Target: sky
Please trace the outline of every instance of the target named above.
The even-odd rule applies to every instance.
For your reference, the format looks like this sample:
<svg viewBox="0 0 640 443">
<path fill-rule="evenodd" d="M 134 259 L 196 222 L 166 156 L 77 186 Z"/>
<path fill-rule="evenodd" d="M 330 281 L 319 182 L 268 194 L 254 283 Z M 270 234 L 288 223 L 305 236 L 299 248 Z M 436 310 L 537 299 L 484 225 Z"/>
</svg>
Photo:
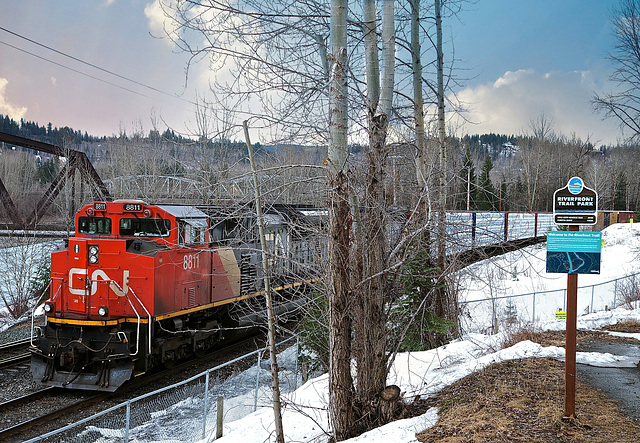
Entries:
<svg viewBox="0 0 640 443">
<path fill-rule="evenodd" d="M 20 2 L 13 0 L 0 0 L 0 114 L 59 127 L 67 126 L 99 136 L 141 130 L 146 134 L 155 125 L 162 130 L 168 125 L 180 133 L 194 129 L 194 100 L 208 92 L 207 63 L 200 62 L 187 78 L 185 72 L 187 56 L 158 36 L 158 9 L 152 0 L 69 0 Z M 550 0 L 529 1 L 499 0 L 481 0 L 466 4 L 457 17 L 445 18 L 445 37 L 455 49 L 456 76 L 462 81 L 455 91 L 467 110 L 467 124 L 452 123 L 457 135 L 492 132 L 518 135 L 530 132 L 530 122 L 543 114 L 552 121 L 556 132 L 568 136 L 573 134 L 597 144 L 614 144 L 622 135 L 616 123 L 593 113 L 590 102 L 594 92 L 609 89 L 608 79 L 612 68 L 606 56 L 615 43 L 609 19 L 616 1 Z M 47 49 L 43 45 L 122 77 L 117 77 Z"/>
</svg>

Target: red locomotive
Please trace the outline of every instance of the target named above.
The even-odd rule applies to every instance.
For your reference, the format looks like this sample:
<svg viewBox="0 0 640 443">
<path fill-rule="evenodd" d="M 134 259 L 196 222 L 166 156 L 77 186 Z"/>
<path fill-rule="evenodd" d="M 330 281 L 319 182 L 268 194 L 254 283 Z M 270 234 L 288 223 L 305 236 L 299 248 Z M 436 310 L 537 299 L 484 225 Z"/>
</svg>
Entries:
<svg viewBox="0 0 640 443">
<path fill-rule="evenodd" d="M 46 325 L 35 331 L 32 347 L 32 373 L 36 381 L 46 385 L 81 389 L 113 391 L 130 378 L 162 364 L 169 366 L 175 362 L 211 349 L 222 337 L 222 330 L 251 325 L 265 317 L 258 309 L 262 287 L 262 270 L 255 216 L 252 210 L 230 214 L 228 208 L 163 205 L 150 206 L 140 201 L 94 202 L 77 212 L 75 237 L 69 239 L 67 248 L 51 255 L 51 286 L 49 300 L 45 303 Z M 280 313 L 295 309 L 301 301 L 299 290 L 315 276 L 313 264 L 320 247 L 310 226 L 317 222 L 319 212 L 281 205 L 265 212 L 271 264 L 281 294 Z M 254 309 L 243 311 L 241 304 L 254 303 Z"/>
</svg>

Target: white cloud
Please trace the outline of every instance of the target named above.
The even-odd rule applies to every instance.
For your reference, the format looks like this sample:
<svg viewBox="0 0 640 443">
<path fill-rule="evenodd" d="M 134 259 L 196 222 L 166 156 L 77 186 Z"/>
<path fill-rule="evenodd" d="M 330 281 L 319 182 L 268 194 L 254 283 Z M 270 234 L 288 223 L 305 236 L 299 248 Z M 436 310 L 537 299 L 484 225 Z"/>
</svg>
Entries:
<svg viewBox="0 0 640 443">
<path fill-rule="evenodd" d="M 15 120 L 19 120 L 24 117 L 27 111 L 27 107 L 20 107 L 7 102 L 5 95 L 6 86 L 9 83 L 7 79 L 3 78 L 0 78 L 0 113 L 11 118 Z"/>
<path fill-rule="evenodd" d="M 174 44 L 170 38 L 166 38 L 167 33 L 176 36 L 176 32 L 178 28 L 174 20 L 171 19 L 166 16 L 165 11 L 169 12 L 175 9 L 175 5 L 173 0 L 154 0 L 153 2 L 145 5 L 144 12 L 148 20 L 148 25 L 153 36 L 164 38 L 162 39 L 173 48 Z"/>
<path fill-rule="evenodd" d="M 574 133 L 585 141 L 588 136 L 593 143 L 615 143 L 622 134 L 614 121 L 603 120 L 602 116 L 595 113 L 590 102 L 597 87 L 592 72 L 585 71 L 537 73 L 531 70 L 508 71 L 493 83 L 489 83 L 464 89 L 458 93 L 458 98 L 469 111 L 463 115 L 473 123 L 463 125 L 462 133 L 480 134 L 484 133 L 521 134 L 530 132 L 529 123 L 543 113 L 552 120 L 554 129 L 558 134 L 568 136 Z"/>
</svg>

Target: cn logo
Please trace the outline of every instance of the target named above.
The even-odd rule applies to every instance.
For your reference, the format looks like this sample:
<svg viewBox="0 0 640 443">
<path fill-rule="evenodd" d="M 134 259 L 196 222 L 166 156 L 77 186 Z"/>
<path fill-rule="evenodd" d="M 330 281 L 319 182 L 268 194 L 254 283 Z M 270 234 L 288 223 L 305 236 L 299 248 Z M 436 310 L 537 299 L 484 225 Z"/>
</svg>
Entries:
<svg viewBox="0 0 640 443">
<path fill-rule="evenodd" d="M 97 291 L 98 279 L 109 282 L 109 287 L 117 296 L 121 297 L 126 295 L 129 289 L 128 287 L 129 279 L 129 270 L 123 270 L 123 282 L 121 287 L 102 270 L 98 269 L 91 274 L 91 288 L 90 295 L 94 295 Z M 80 280 L 85 281 L 82 277 L 87 275 L 87 269 L 77 268 L 71 268 L 69 271 L 69 292 L 74 295 L 85 295 L 86 287 L 78 288 L 73 288 L 74 281 Z"/>
</svg>

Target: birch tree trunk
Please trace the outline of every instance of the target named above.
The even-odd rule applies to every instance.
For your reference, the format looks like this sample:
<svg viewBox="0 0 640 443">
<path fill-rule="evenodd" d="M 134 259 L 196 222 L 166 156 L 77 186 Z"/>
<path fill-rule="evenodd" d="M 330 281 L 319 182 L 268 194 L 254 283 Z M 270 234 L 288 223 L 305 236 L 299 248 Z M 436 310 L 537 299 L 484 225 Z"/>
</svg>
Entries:
<svg viewBox="0 0 640 443">
<path fill-rule="evenodd" d="M 439 283 L 435 302 L 434 311 L 435 315 L 441 318 L 449 318 L 453 315 L 449 310 L 449 305 L 446 287 L 442 278 L 445 271 L 446 263 L 446 219 L 447 185 L 446 181 L 447 159 L 446 138 L 445 117 L 444 74 L 444 66 L 442 44 L 442 31 L 441 0 L 434 0 L 437 38 L 436 44 L 437 58 L 437 78 L 438 142 L 440 158 L 438 176 L 438 190 L 439 194 L 438 203 L 437 251 L 437 260 L 440 271 L 441 280 Z"/>
<path fill-rule="evenodd" d="M 276 322 L 273 305 L 270 272 L 267 251 L 267 244 L 265 234 L 264 220 L 262 210 L 261 196 L 252 146 L 250 140 L 247 121 L 243 121 L 243 125 L 246 143 L 248 148 L 253 180 L 256 209 L 261 248 L 262 268 L 264 279 L 268 321 L 268 338 L 270 353 L 271 370 L 272 380 L 272 402 L 274 409 L 274 415 L 276 438 L 277 443 L 284 443 L 284 437 L 282 421 L 279 379 L 279 372 L 277 364 L 275 329 Z"/>
<path fill-rule="evenodd" d="M 356 242 L 357 271 L 358 283 L 354 292 L 357 302 L 355 312 L 355 355 L 357 366 L 356 403 L 358 410 L 358 432 L 389 421 L 380 408 L 379 396 L 386 386 L 386 326 L 385 303 L 388 292 L 388 280 L 385 271 L 388 263 L 387 238 L 385 226 L 386 198 L 384 190 L 388 152 L 386 141 L 389 117 L 391 113 L 395 63 L 394 26 L 394 0 L 385 0 L 383 7 L 382 43 L 384 58 L 382 88 L 379 70 L 378 39 L 376 28 L 376 9 L 374 0 L 364 0 L 363 8 L 365 16 L 365 40 L 367 59 L 366 65 L 369 144 L 367 155 L 368 164 L 365 193 L 362 206 L 363 219 Z"/>
<path fill-rule="evenodd" d="M 347 171 L 347 128 L 348 124 L 347 107 L 346 60 L 347 48 L 347 18 L 348 4 L 347 0 L 332 0 L 331 25 L 329 141 L 328 151 L 327 172 L 329 211 L 329 242 L 328 246 L 329 260 L 329 327 L 330 364 L 329 373 L 329 413 L 336 441 L 340 441 L 349 438 L 354 415 L 353 406 L 353 380 L 351 374 L 351 337 L 352 327 L 350 307 L 349 267 L 350 255 L 350 218 Z"/>
<path fill-rule="evenodd" d="M 427 182 L 426 159 L 427 156 L 425 142 L 424 103 L 422 89 L 422 78 L 421 47 L 419 35 L 420 29 L 420 0 L 410 0 L 411 8 L 411 37 L 412 59 L 413 85 L 414 110 L 416 148 L 417 152 L 416 161 L 416 171 L 417 183 L 421 192 L 426 194 L 428 186 Z"/>
</svg>

